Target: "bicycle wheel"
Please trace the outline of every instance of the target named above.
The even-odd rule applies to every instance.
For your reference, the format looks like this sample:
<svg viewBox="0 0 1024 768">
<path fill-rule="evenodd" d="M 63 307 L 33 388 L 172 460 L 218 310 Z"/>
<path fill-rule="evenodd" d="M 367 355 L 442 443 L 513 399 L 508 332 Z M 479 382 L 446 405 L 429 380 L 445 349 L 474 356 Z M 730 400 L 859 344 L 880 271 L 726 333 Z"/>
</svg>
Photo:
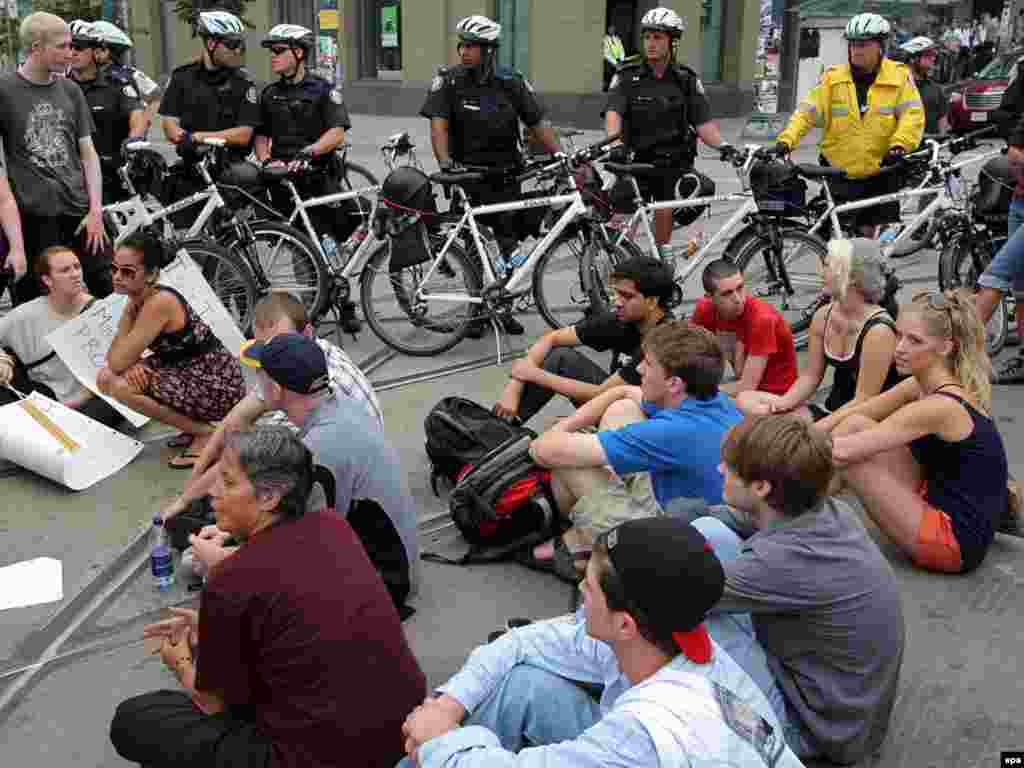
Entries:
<svg viewBox="0 0 1024 768">
<path fill-rule="evenodd" d="M 619 242 L 614 242 L 598 236 L 590 236 L 588 245 L 584 249 L 582 265 L 583 274 L 581 278 L 587 290 L 589 309 L 596 312 L 612 312 L 612 298 L 611 275 L 618 264 L 625 260 L 644 256 L 642 249 L 633 241 L 627 238 Z"/>
<path fill-rule="evenodd" d="M 256 285 L 248 266 L 240 259 L 223 246 L 210 238 L 199 238 L 184 241 L 181 245 L 201 270 L 205 278 L 230 315 L 234 319 L 242 333 L 246 334 L 250 328 L 253 310 L 257 295 Z"/>
<path fill-rule="evenodd" d="M 327 306 L 331 279 L 319 252 L 305 234 L 290 225 L 278 222 L 258 221 L 251 224 L 253 239 L 249 246 L 252 250 L 249 258 L 258 262 L 271 290 L 288 292 L 302 301 L 311 322 L 315 321 Z"/>
<path fill-rule="evenodd" d="M 944 248 L 940 257 L 939 270 L 939 284 L 942 291 L 964 287 L 974 292 L 978 291 L 979 266 L 972 257 L 969 241 L 963 237 L 954 239 Z M 1005 345 L 1009 327 L 1007 299 L 1005 295 L 996 307 L 986 326 L 986 348 L 991 358 L 1000 353 Z M 987 259 L 985 264 L 980 265 L 983 270 L 987 264 Z"/>
<path fill-rule="evenodd" d="M 371 329 L 385 344 L 402 353 L 414 356 L 432 356 L 450 349 L 465 337 L 471 320 L 478 312 L 478 305 L 466 300 L 438 300 L 429 298 L 429 294 L 444 294 L 466 298 L 481 296 L 481 282 L 475 267 L 462 249 L 455 243 L 449 248 L 444 262 L 435 267 L 433 260 L 401 268 L 391 268 L 393 239 L 388 239 L 381 244 L 370 257 L 361 274 L 360 291 L 363 313 Z M 439 247 L 435 239 L 432 243 L 432 250 Z"/>
<path fill-rule="evenodd" d="M 737 254 L 736 264 L 744 272 L 746 285 L 751 294 L 771 303 L 783 314 L 791 328 L 798 346 L 806 343 L 807 330 L 823 296 L 822 268 L 827 254 L 826 244 L 816 237 L 796 230 L 784 230 L 751 241 Z"/>
<path fill-rule="evenodd" d="M 342 171 L 339 181 L 340 191 L 346 192 L 361 189 L 367 187 L 377 186 L 380 183 L 375 175 L 362 165 L 345 160 L 342 165 Z"/>
</svg>

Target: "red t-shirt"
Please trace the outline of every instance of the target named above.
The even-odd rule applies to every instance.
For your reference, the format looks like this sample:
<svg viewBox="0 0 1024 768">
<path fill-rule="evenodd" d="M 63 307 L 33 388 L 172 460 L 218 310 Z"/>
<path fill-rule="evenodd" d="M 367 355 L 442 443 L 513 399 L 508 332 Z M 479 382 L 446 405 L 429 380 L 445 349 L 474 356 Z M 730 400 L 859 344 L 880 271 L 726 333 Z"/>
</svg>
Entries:
<svg viewBox="0 0 1024 768">
<path fill-rule="evenodd" d="M 391 767 L 404 755 L 401 730 L 404 719 L 426 695 L 426 680 L 407 643 L 398 614 L 381 579 L 348 523 L 338 515 L 322 511 L 277 525 L 254 536 L 211 573 L 200 608 L 197 686 L 200 690 L 221 691 L 228 707 L 243 707 L 272 746 L 274 768 Z"/>
<path fill-rule="evenodd" d="M 767 364 L 758 389 L 772 394 L 784 394 L 795 381 L 798 374 L 796 353 L 792 333 L 782 314 L 772 305 L 756 297 L 748 296 L 742 314 L 734 319 L 720 318 L 712 300 L 705 296 L 698 301 L 691 321 L 715 333 L 730 359 L 734 359 L 736 342 L 742 342 L 746 351 L 746 356 L 767 357 Z"/>
</svg>

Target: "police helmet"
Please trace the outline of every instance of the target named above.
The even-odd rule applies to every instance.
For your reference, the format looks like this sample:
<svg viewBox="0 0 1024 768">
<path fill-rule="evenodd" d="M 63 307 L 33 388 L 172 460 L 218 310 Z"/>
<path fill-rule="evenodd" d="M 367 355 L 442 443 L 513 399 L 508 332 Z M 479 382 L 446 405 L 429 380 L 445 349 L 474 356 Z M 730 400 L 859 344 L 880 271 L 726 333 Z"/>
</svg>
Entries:
<svg viewBox="0 0 1024 768">
<path fill-rule="evenodd" d="M 95 45 L 99 42 L 99 38 L 95 31 L 93 23 L 79 19 L 75 19 L 68 25 L 72 38 L 72 42 L 80 45 L 83 44 Z"/>
<path fill-rule="evenodd" d="M 204 11 L 199 14 L 195 24 L 197 33 L 202 37 L 243 39 L 244 34 L 244 27 L 240 19 L 235 15 L 225 11 Z"/>
<path fill-rule="evenodd" d="M 932 39 L 925 36 L 918 36 L 899 46 L 899 50 L 905 53 L 911 59 L 917 58 L 927 52 L 935 49 L 937 45 Z"/>
<path fill-rule="evenodd" d="M 433 192 L 429 178 L 419 169 L 409 166 L 401 166 L 390 173 L 385 179 L 382 185 L 380 194 L 386 203 L 391 203 L 411 211 L 431 211 L 435 209 Z"/>
<path fill-rule="evenodd" d="M 303 26 L 292 24 L 279 24 L 270 29 L 267 35 L 261 42 L 261 47 L 270 48 L 276 45 L 282 44 L 292 47 L 302 47 L 308 54 L 315 44 L 315 36 L 311 30 Z"/>
<path fill-rule="evenodd" d="M 463 19 L 455 26 L 460 41 L 488 46 L 496 46 L 500 45 L 501 25 L 482 15 L 473 15 Z"/>
<path fill-rule="evenodd" d="M 891 25 L 886 19 L 876 13 L 862 13 L 852 17 L 847 24 L 845 30 L 845 36 L 848 41 L 858 41 L 875 40 L 884 44 L 888 39 L 891 32 Z"/>
<path fill-rule="evenodd" d="M 130 37 L 118 27 L 110 22 L 104 20 L 100 20 L 93 23 L 93 29 L 101 43 L 105 46 L 113 48 L 133 48 L 133 43 Z"/>
<path fill-rule="evenodd" d="M 641 32 L 655 31 L 668 33 L 674 39 L 678 38 L 686 29 L 686 20 L 670 8 L 658 7 L 649 11 L 641 18 Z"/>
</svg>

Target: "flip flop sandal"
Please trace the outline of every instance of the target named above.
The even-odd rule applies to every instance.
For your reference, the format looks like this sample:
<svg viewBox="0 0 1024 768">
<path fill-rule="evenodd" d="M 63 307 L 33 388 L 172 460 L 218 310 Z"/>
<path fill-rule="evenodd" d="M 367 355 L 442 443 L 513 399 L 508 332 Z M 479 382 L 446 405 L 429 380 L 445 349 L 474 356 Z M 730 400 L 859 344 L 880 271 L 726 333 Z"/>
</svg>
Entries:
<svg viewBox="0 0 1024 768">
<path fill-rule="evenodd" d="M 560 579 L 572 584 L 577 584 L 584 578 L 583 574 L 576 570 L 575 562 L 588 560 L 592 551 L 588 549 L 573 552 L 569 550 L 563 539 L 559 536 L 554 539 L 554 557 L 550 559 L 539 559 L 534 556 L 532 547 L 525 548 L 516 554 L 516 560 L 527 567 L 538 571 L 551 573 Z"/>
<path fill-rule="evenodd" d="M 166 443 L 166 447 L 174 449 L 181 449 L 188 448 L 194 440 L 194 436 L 186 433 L 182 433 L 171 438 Z"/>
<path fill-rule="evenodd" d="M 186 449 L 180 454 L 174 457 L 168 461 L 168 467 L 173 469 L 190 470 L 194 467 L 196 461 L 200 458 L 200 454 L 191 452 Z"/>
</svg>

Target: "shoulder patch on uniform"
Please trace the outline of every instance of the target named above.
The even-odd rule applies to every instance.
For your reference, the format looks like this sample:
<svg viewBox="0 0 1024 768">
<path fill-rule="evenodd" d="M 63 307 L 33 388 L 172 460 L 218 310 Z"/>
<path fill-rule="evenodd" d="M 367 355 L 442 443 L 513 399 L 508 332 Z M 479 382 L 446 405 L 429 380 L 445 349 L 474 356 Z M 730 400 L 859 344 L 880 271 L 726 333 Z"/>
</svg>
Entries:
<svg viewBox="0 0 1024 768">
<path fill-rule="evenodd" d="M 527 91 L 534 93 L 535 89 L 529 79 L 524 77 L 523 80 L 524 85 Z"/>
<path fill-rule="evenodd" d="M 341 105 L 343 102 L 343 97 L 341 91 L 337 88 L 333 88 L 330 92 L 330 98 L 331 102 L 337 105 Z"/>
<path fill-rule="evenodd" d="M 614 90 L 620 83 L 620 78 L 618 73 L 615 73 L 612 78 L 609 85 L 609 91 Z"/>
<path fill-rule="evenodd" d="M 251 85 L 247 90 L 245 98 L 247 102 L 254 104 L 257 103 L 257 94 L 255 86 Z"/>
<path fill-rule="evenodd" d="M 138 98 L 138 94 L 135 88 L 131 85 L 125 85 L 122 89 L 123 94 L 129 97 Z"/>
<path fill-rule="evenodd" d="M 443 88 L 444 84 L 444 78 L 440 73 L 432 79 L 430 87 L 430 92 L 435 92 L 439 91 Z"/>
<path fill-rule="evenodd" d="M 695 80 L 695 86 L 697 91 L 701 94 L 705 94 L 705 90 L 701 80 L 698 76 Z"/>
</svg>

